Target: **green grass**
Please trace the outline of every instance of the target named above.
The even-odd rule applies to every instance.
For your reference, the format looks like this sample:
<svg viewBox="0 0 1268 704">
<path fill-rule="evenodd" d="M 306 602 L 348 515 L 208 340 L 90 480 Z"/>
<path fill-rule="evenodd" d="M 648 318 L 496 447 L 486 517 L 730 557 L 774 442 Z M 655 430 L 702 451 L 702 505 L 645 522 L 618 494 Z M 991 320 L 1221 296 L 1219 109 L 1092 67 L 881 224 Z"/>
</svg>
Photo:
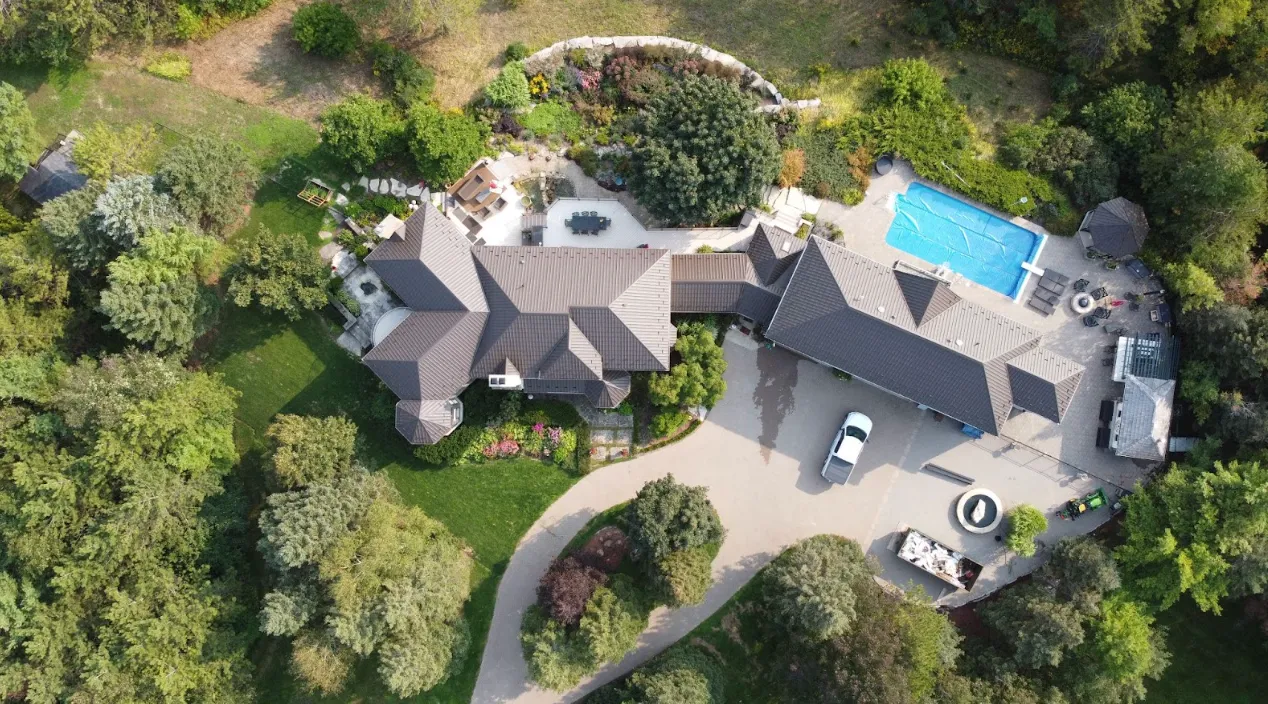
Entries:
<svg viewBox="0 0 1268 704">
<path fill-rule="evenodd" d="M 1268 638 L 1252 623 L 1241 619 L 1236 607 L 1230 606 L 1222 616 L 1202 612 L 1186 600 L 1160 615 L 1158 623 L 1168 629 L 1167 643 L 1172 655 L 1171 663 L 1160 682 L 1146 682 L 1148 693 L 1146 704 L 1188 704 L 1206 701 L 1222 704 L 1247 704 L 1264 701 L 1268 688 L 1268 672 L 1262 665 L 1268 650 Z"/>
<path fill-rule="evenodd" d="M 269 109 L 246 104 L 197 86 L 173 82 L 122 65 L 93 62 L 84 67 L 70 70 L 54 70 L 38 67 L 0 65 L 0 80 L 13 84 L 25 93 L 36 121 L 39 142 L 32 159 L 56 137 L 73 129 L 83 129 L 99 120 L 119 126 L 139 122 L 155 124 L 182 135 L 204 132 L 220 135 L 242 144 L 266 173 L 274 171 L 284 158 L 302 159 L 320 174 L 338 173 L 338 166 L 319 147 L 319 134 L 309 123 L 281 115 Z"/>
<path fill-rule="evenodd" d="M 299 199 L 296 192 L 271 181 L 264 181 L 256 193 L 248 220 L 230 237 L 231 241 L 256 233 L 261 224 L 274 233 L 301 233 L 315 249 L 323 244 L 318 235 L 327 216 L 325 208 L 318 208 Z"/>
<path fill-rule="evenodd" d="M 587 523 L 565 547 L 561 554 L 567 554 L 581 547 L 602 528 L 613 525 L 625 530 L 625 523 L 623 519 L 624 512 L 631 502 L 627 501 L 613 506 L 591 518 Z"/>
<path fill-rule="evenodd" d="M 411 448 L 375 410 L 384 401 L 373 373 L 332 342 L 330 325 L 314 313 L 293 324 L 249 309 L 230 308 L 207 361 L 209 367 L 242 392 L 237 413 L 237 440 L 244 454 L 259 449 L 265 428 L 276 413 L 345 414 L 359 425 L 369 463 L 390 476 L 406 502 L 441 520 L 472 548 L 476 560 L 472 597 L 466 610 L 474 639 L 462 672 L 441 686 L 411 701 L 423 702 L 466 702 L 470 699 L 493 612 L 497 584 L 524 531 L 577 479 L 552 465 L 523 459 L 440 469 L 426 468 L 412 456 Z M 315 699 L 301 690 L 286 673 L 288 649 L 280 640 L 264 639 L 256 651 L 261 702 L 324 701 L 336 702 L 379 701 L 386 699 L 370 664 L 360 669 L 356 681 L 342 697 Z"/>
</svg>

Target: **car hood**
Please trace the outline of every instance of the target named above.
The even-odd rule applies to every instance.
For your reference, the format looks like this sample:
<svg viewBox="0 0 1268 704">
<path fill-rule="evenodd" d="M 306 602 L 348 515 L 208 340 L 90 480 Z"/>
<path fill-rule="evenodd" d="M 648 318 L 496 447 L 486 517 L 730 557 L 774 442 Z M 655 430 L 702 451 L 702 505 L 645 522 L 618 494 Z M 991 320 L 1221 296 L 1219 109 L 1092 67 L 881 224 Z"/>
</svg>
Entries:
<svg viewBox="0 0 1268 704">
<path fill-rule="evenodd" d="M 844 437 L 838 450 L 834 453 L 834 457 L 852 464 L 857 462 L 864 444 L 857 439 L 849 436 Z"/>
</svg>

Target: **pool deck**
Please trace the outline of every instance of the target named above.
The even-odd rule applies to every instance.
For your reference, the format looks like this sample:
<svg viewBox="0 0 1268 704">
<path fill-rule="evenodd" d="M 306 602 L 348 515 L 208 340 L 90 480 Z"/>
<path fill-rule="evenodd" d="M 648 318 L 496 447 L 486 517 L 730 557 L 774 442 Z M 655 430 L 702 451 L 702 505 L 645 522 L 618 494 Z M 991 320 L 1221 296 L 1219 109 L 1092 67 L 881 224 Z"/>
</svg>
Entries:
<svg viewBox="0 0 1268 704">
<path fill-rule="evenodd" d="M 1044 346 L 1087 367 L 1083 380 L 1061 425 L 1025 411 L 1007 420 L 1001 436 L 1030 450 L 1037 465 L 1065 465 L 1126 489 L 1147 476 L 1155 465 L 1135 462 L 1094 447 L 1100 401 L 1121 396 L 1121 385 L 1110 381 L 1111 370 L 1101 365 L 1118 339 L 1105 333 L 1106 326 L 1126 328 L 1127 332 L 1163 332 L 1164 328 L 1148 319 L 1153 303 L 1144 303 L 1139 311 L 1129 311 L 1127 304 L 1113 310 L 1112 318 L 1096 328 L 1086 328 L 1069 307 L 1069 288 L 1052 315 L 1046 316 L 1024 305 L 1037 285 L 1037 276 L 1027 276 L 1017 301 L 956 274 L 951 288 L 963 297 L 1044 333 Z M 1122 298 L 1128 291 L 1141 292 L 1162 288 L 1158 280 L 1137 281 L 1123 266 L 1110 272 L 1099 260 L 1085 260 L 1082 246 L 1076 238 L 1051 234 L 1032 222 L 1001 213 L 916 176 L 907 162 L 896 161 L 894 169 L 886 176 L 874 177 L 863 202 L 855 207 L 824 201 L 818 217 L 842 227 L 846 247 L 885 264 L 901 261 L 926 271 L 935 265 L 887 244 L 885 239 L 894 215 L 891 204 L 896 193 L 904 193 L 913 181 L 963 200 L 1034 233 L 1048 235 L 1035 264 L 1040 269 L 1052 269 L 1069 277 L 1072 282 L 1083 277 L 1091 282 L 1090 288 L 1105 286 L 1113 297 Z"/>
</svg>

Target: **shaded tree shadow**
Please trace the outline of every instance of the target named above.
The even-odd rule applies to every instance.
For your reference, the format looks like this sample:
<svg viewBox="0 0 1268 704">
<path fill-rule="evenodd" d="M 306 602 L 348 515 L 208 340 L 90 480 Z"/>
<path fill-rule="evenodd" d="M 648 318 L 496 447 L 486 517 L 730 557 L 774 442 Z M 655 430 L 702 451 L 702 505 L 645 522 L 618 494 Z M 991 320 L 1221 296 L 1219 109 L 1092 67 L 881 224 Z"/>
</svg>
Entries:
<svg viewBox="0 0 1268 704">
<path fill-rule="evenodd" d="M 789 353 L 783 350 L 762 348 L 757 351 L 757 362 L 759 378 L 751 398 L 759 411 L 761 430 L 758 439 L 763 460 L 769 465 L 772 450 L 775 449 L 779 430 L 786 416 L 794 410 L 798 366 Z"/>
</svg>

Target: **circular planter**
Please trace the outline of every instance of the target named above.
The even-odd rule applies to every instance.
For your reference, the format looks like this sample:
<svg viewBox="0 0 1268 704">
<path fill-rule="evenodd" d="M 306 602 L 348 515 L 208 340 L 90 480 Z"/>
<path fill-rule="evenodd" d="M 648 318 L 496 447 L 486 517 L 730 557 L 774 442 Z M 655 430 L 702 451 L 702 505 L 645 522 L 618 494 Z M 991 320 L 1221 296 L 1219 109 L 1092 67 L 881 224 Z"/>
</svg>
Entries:
<svg viewBox="0 0 1268 704">
<path fill-rule="evenodd" d="M 963 529 L 975 534 L 986 534 L 995 530 L 1002 520 L 1004 512 L 1002 502 L 994 492 L 986 489 L 975 489 L 967 492 L 960 497 L 956 507 L 956 516 Z M 980 517 L 974 518 L 975 513 Z"/>
<path fill-rule="evenodd" d="M 876 163 L 875 168 L 876 172 L 879 176 L 883 176 L 889 173 L 892 169 L 894 164 L 892 157 L 887 155 L 879 158 Z"/>
<path fill-rule="evenodd" d="M 1082 315 L 1089 313 L 1095 308 L 1096 302 L 1089 293 L 1083 292 L 1078 292 L 1073 295 L 1070 300 L 1071 309 L 1077 314 Z"/>
</svg>

